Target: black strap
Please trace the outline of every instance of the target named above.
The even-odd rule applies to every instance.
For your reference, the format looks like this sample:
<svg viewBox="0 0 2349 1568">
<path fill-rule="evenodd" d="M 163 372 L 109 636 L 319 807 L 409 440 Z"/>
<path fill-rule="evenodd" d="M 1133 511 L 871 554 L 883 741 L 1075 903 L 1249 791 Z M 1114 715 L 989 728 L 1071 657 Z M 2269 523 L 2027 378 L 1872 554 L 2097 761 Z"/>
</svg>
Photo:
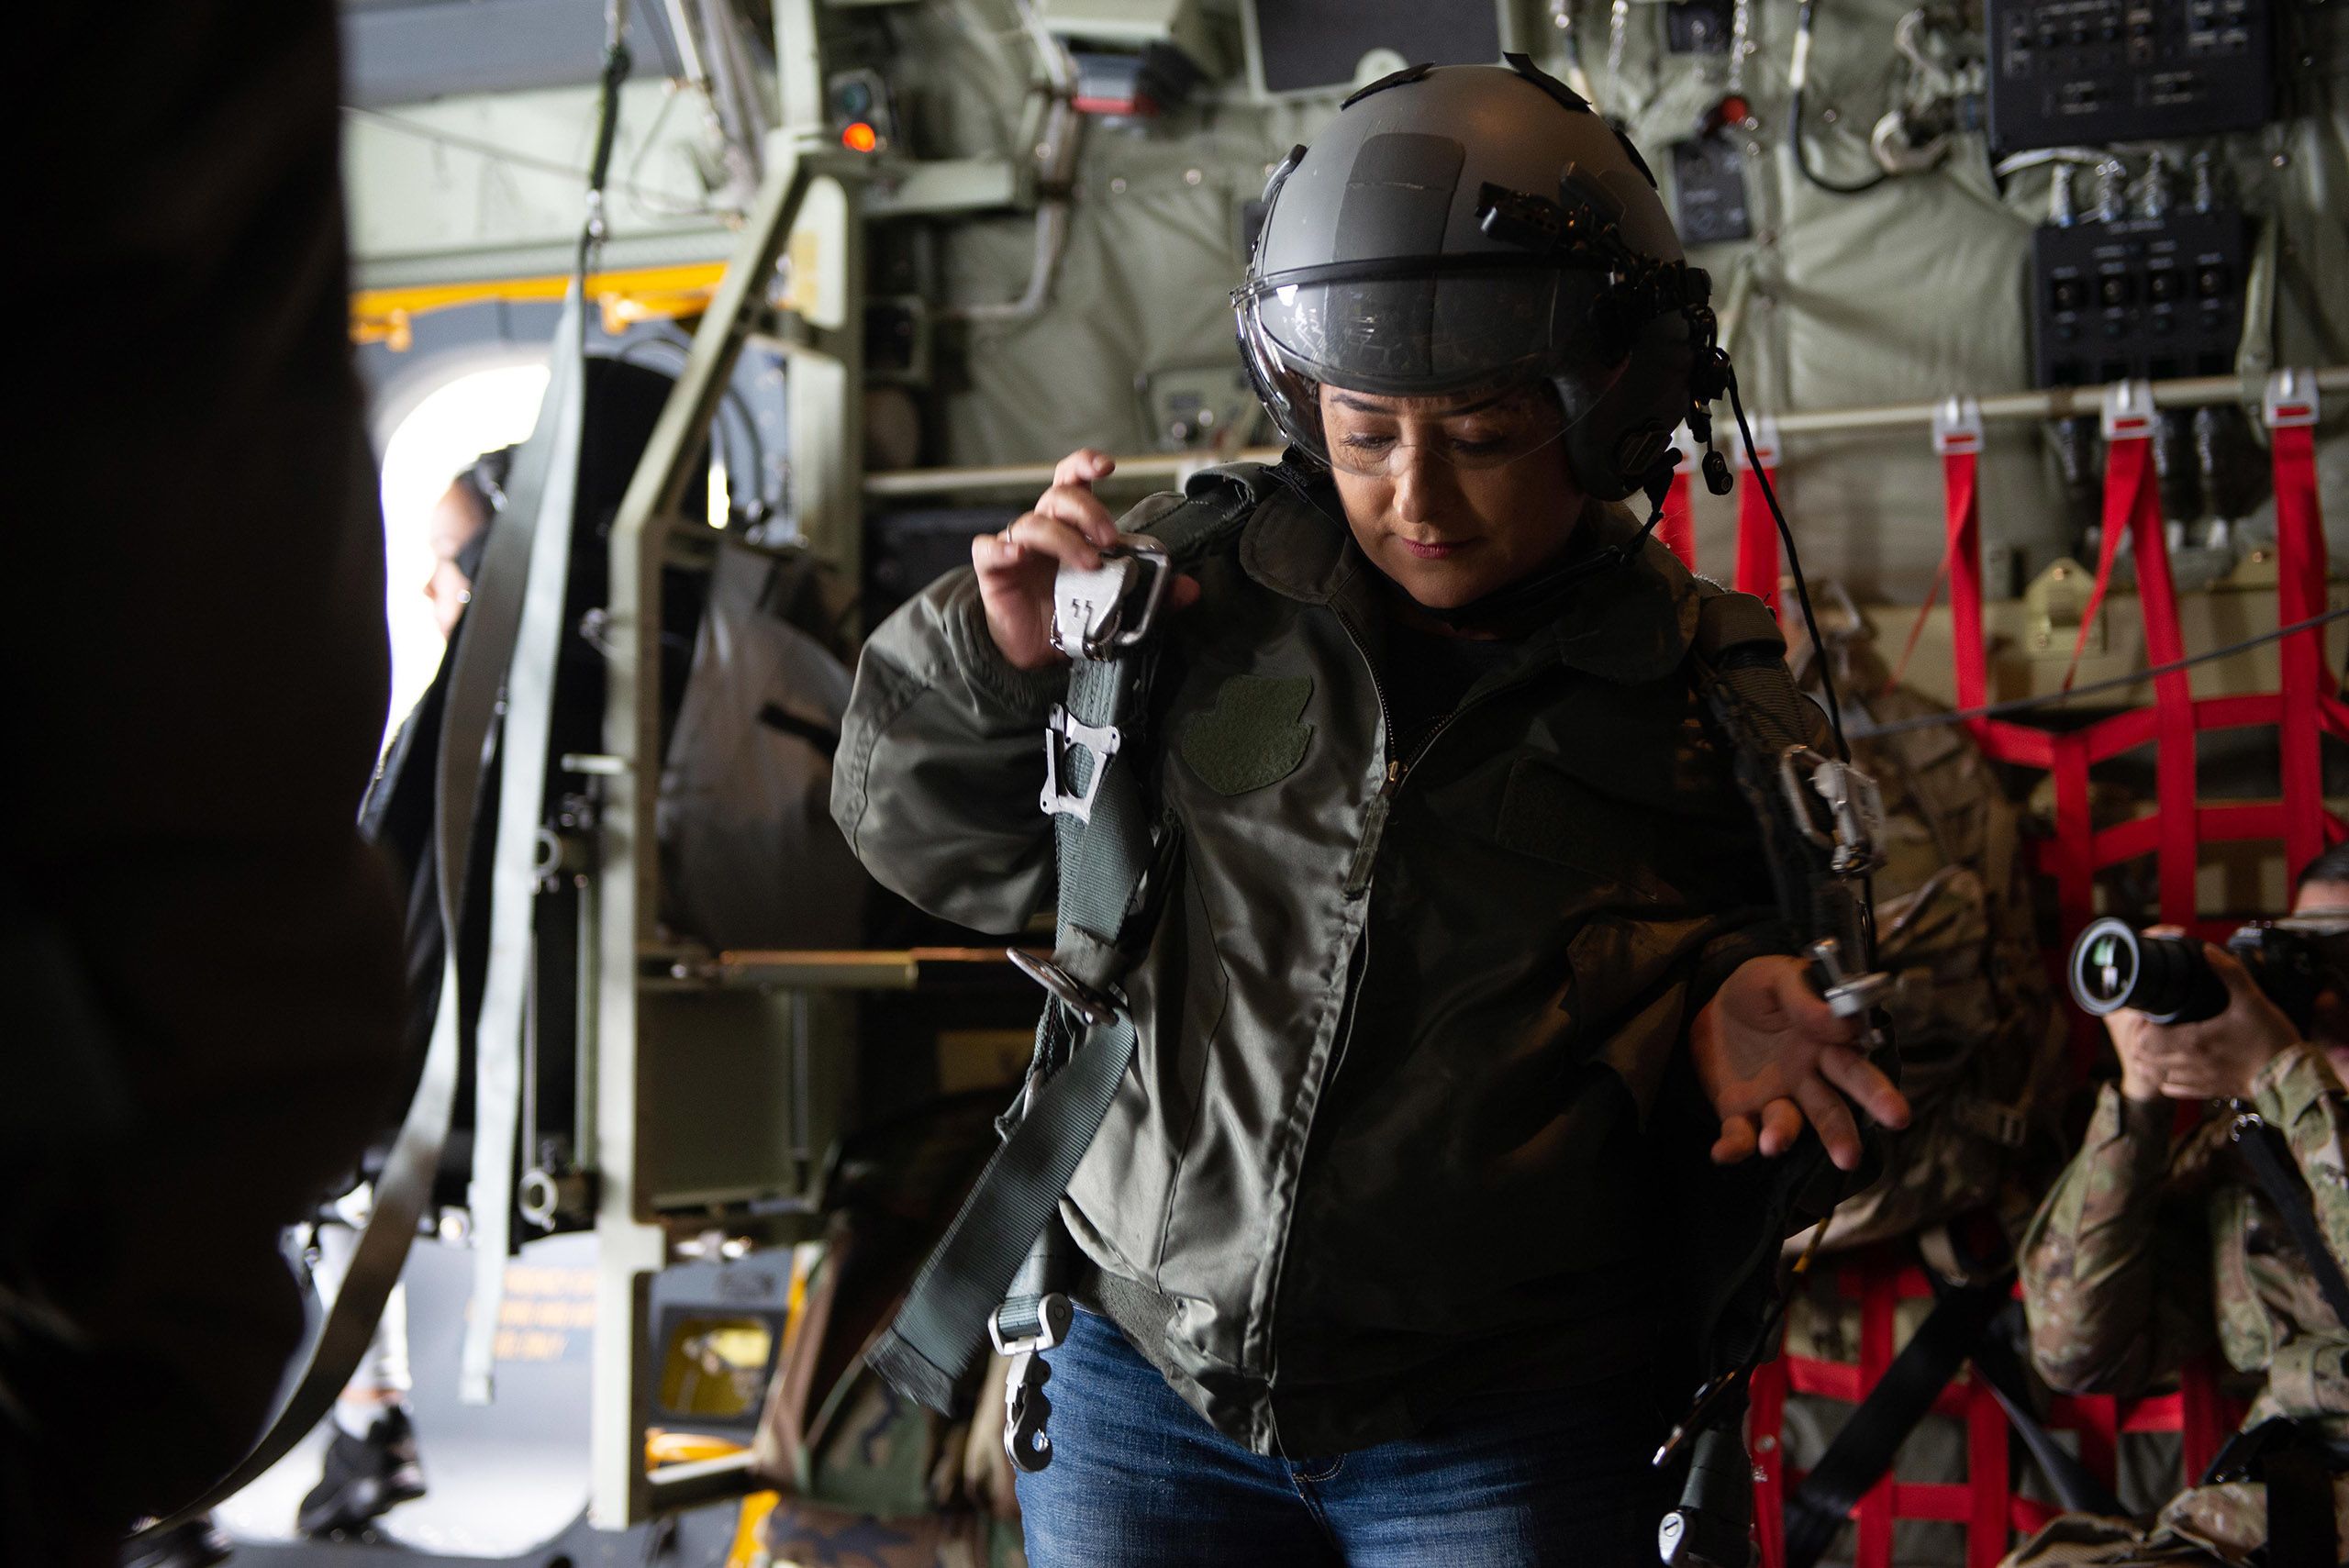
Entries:
<svg viewBox="0 0 2349 1568">
<path fill-rule="evenodd" d="M 1786 1562 L 1787 1568 L 1809 1568 L 1820 1559 L 1856 1504 L 1890 1469 L 1898 1448 L 1928 1412 L 1943 1389 L 1968 1360 L 1992 1391 L 2067 1510 L 2119 1514 L 2119 1502 L 2038 1422 L 2011 1340 L 2020 1319 L 2021 1305 L 2010 1299 L 2011 1273 L 1989 1281 L 1949 1288 L 1841 1430 L 1786 1507 Z"/>
<path fill-rule="evenodd" d="M 1137 1047 L 1135 1025 L 1120 1006 L 1109 1020 L 1085 1028 L 1060 1002 L 1052 1002 L 1040 1026 L 1038 1057 L 1020 1115 L 912 1285 L 896 1319 L 866 1355 L 867 1363 L 898 1392 L 943 1415 L 966 1413 L 960 1387 L 989 1348 L 988 1322 L 1008 1295 L 1100 1127 Z M 1156 858 L 1156 841 L 1141 782 L 1151 757 L 1141 734 L 1155 659 L 1154 644 L 1147 641 L 1106 660 L 1075 662 L 1065 706 L 1079 723 L 1120 729 L 1123 743 L 1101 766 L 1088 822 L 1064 813 L 1055 822 L 1061 892 L 1055 964 L 1105 1000 L 1131 959 L 1124 928 Z M 1252 466 L 1204 472 L 1186 485 L 1186 501 L 1156 520 L 1149 529 L 1177 568 L 1215 550 L 1242 525 L 1272 482 L 1268 471 Z M 1092 787 L 1096 759 L 1082 747 L 1069 747 L 1063 784 L 1074 795 Z"/>
<path fill-rule="evenodd" d="M 2283 1218 L 2332 1311 L 2343 1327 L 2349 1327 L 2349 1282 L 2322 1236 L 2307 1186 L 2299 1176 L 2289 1147 L 2277 1129 L 2254 1113 L 2246 1111 L 2237 1115 L 2232 1131 L 2270 1202 Z"/>
<path fill-rule="evenodd" d="M 2266 1568 L 2339 1568 L 2341 1559 L 2332 1474 L 2317 1450 L 2305 1445 L 2267 1456 L 2261 1470 L 2266 1490 L 2268 1538 L 2266 1551 Z"/>
<path fill-rule="evenodd" d="M 1962 1366 L 2007 1297 L 2007 1280 L 1959 1286 L 1947 1291 L 1838 1433 L 1820 1460 L 1786 1504 L 1786 1561 L 1788 1568 L 1810 1568 L 1824 1553 L 1853 1508 L 1890 1468 L 1897 1450 L 1932 1407 L 1932 1403 Z"/>
<path fill-rule="evenodd" d="M 2013 1347 L 2022 1329 L 2022 1303 L 2009 1300 L 1978 1341 L 1972 1355 L 1975 1371 L 2000 1403 L 2009 1423 L 2047 1480 L 2060 1506 L 2069 1511 L 2117 1517 L 2125 1511 L 2113 1493 L 2071 1451 L 2060 1445 L 2037 1418 L 2032 1382 Z"/>
</svg>

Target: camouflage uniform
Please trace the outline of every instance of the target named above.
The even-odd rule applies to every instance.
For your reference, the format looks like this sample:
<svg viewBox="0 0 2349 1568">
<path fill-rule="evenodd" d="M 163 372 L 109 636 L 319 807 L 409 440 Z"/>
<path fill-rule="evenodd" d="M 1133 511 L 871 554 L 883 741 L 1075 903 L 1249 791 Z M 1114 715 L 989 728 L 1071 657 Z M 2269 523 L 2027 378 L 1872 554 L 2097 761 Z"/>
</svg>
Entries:
<svg viewBox="0 0 2349 1568">
<path fill-rule="evenodd" d="M 2033 1362 L 2050 1385 L 2074 1392 L 2132 1395 L 2173 1372 L 2212 1337 L 2233 1367 L 2267 1375 L 2249 1421 L 2282 1415 L 2308 1420 L 2332 1438 L 2349 1436 L 2349 1332 L 2335 1319 L 2284 1225 L 2231 1149 L 2226 1118 L 2211 1118 L 2172 1149 L 2173 1104 L 2131 1102 L 2106 1084 L 2081 1149 L 2040 1209 L 2026 1237 L 2022 1264 Z M 2163 1509 L 2148 1531 L 2114 1519 L 2060 1518 L 2008 1560 L 2009 1564 L 2244 1563 L 2266 1537 L 2265 1488 L 2242 1484 L 2190 1487 Z M 2349 1256 L 2349 1095 L 2321 1051 L 2302 1043 L 2281 1052 L 2253 1080 L 2252 1107 L 2283 1132 L 2311 1192 L 2320 1226 L 2336 1256 Z M 2349 1476 L 2335 1479 L 2335 1506 L 2343 1540 L 2349 1540 Z"/>
</svg>

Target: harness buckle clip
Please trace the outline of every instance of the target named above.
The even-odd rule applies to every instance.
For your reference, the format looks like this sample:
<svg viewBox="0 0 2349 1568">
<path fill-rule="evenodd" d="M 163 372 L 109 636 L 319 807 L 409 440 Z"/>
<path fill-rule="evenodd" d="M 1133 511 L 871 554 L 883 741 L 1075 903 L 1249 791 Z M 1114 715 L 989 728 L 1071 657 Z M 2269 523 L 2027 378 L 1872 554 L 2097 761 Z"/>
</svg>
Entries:
<svg viewBox="0 0 2349 1568">
<path fill-rule="evenodd" d="M 1103 660 L 1117 650 L 1136 645 L 1149 635 L 1174 581 L 1166 549 L 1144 536 L 1120 534 L 1117 543 L 1099 550 L 1102 565 L 1090 571 L 1063 565 L 1055 576 L 1052 645 L 1070 659 Z M 1141 603 L 1129 625 L 1126 608 L 1140 590 Z"/>
<path fill-rule="evenodd" d="M 1856 876 L 1883 863 L 1878 848 L 1886 819 L 1880 791 L 1873 778 L 1850 764 L 1827 758 L 1802 745 L 1789 748 L 1780 758 L 1780 779 L 1796 823 L 1815 847 L 1829 852 L 1831 873 L 1839 877 Z M 1820 824 L 1812 797 L 1826 806 L 1827 822 Z"/>
<path fill-rule="evenodd" d="M 1045 738 L 1046 782 L 1041 798 L 1041 810 L 1048 816 L 1073 815 L 1081 822 L 1089 823 L 1092 808 L 1105 777 L 1108 762 L 1119 751 L 1122 736 L 1116 727 L 1088 725 L 1070 715 L 1064 705 L 1055 704 L 1047 718 Z M 1080 793 L 1069 793 L 1063 784 L 1067 749 L 1082 749 L 1093 758 L 1093 765 Z"/>
<path fill-rule="evenodd" d="M 1831 937 L 1814 941 L 1807 951 L 1827 983 L 1820 987 L 1821 998 L 1838 1018 L 1864 1019 L 1893 987 L 1893 976 L 1881 972 L 1854 975 L 1845 968 L 1840 940 Z"/>
<path fill-rule="evenodd" d="M 1051 1292 L 1037 1301 L 1035 1331 L 1008 1340 L 1003 1328 L 1004 1307 L 988 1317 L 988 1334 L 996 1351 L 1008 1360 L 1005 1389 L 1004 1448 L 1008 1458 L 1019 1470 L 1034 1474 L 1049 1465 L 1053 1454 L 1047 1428 L 1052 1406 L 1043 1390 L 1052 1372 L 1040 1353 L 1062 1343 L 1073 1321 L 1073 1308 L 1066 1296 Z"/>
<path fill-rule="evenodd" d="M 1076 980 L 1058 962 L 1023 949 L 1006 949 L 1007 957 L 1016 968 L 1043 987 L 1051 995 L 1092 1026 L 1101 1026 L 1116 1021 L 1117 1008 L 1102 994 Z"/>
</svg>

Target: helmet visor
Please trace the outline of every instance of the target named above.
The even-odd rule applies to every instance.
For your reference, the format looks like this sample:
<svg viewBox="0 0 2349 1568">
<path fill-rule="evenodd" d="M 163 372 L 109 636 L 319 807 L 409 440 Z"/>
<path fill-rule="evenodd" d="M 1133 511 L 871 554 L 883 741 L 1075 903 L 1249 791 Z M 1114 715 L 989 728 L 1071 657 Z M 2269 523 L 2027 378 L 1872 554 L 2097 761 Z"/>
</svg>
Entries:
<svg viewBox="0 0 2349 1568">
<path fill-rule="evenodd" d="M 1278 272 L 1249 285 L 1250 313 L 1266 348 L 1296 373 L 1331 385 L 1394 396 L 1431 395 L 1537 375 L 1583 380 L 1606 370 L 1588 317 L 1606 282 L 1603 273 L 1543 267 L 1445 271 L 1408 276 L 1325 277 L 1286 283 Z"/>
</svg>

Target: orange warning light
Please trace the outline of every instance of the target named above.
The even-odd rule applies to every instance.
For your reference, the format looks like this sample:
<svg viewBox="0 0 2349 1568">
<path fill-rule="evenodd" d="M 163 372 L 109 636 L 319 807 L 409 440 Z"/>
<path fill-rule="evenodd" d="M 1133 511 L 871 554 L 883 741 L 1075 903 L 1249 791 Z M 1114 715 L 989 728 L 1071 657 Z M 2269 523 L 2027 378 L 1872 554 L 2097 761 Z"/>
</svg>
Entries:
<svg viewBox="0 0 2349 1568">
<path fill-rule="evenodd" d="M 879 136 L 874 126 L 864 121 L 854 121 L 846 126 L 841 133 L 841 141 L 850 150 L 862 153 L 869 153 L 876 150 L 879 144 Z"/>
</svg>

